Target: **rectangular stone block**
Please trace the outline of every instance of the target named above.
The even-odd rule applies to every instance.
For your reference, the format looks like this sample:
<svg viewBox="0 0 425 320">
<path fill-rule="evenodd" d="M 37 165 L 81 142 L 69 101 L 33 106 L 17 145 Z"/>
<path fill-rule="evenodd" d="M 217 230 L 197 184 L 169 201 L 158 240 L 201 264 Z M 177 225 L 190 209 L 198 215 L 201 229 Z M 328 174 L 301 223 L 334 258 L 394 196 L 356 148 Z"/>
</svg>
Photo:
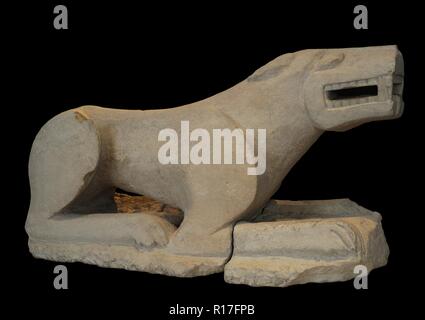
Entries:
<svg viewBox="0 0 425 320">
<path fill-rule="evenodd" d="M 236 225 L 234 231 L 234 249 L 232 258 L 225 267 L 225 280 L 230 283 L 248 284 L 254 286 L 277 286 L 281 287 L 310 282 L 319 282 L 342 281 L 350 279 L 356 275 L 353 271 L 355 266 L 361 264 L 366 266 L 369 271 L 386 264 L 389 251 L 381 225 L 381 218 L 380 214 L 366 209 L 347 199 L 337 199 L 339 200 L 297 201 L 272 200 L 260 216 L 251 222 L 241 222 Z"/>
</svg>

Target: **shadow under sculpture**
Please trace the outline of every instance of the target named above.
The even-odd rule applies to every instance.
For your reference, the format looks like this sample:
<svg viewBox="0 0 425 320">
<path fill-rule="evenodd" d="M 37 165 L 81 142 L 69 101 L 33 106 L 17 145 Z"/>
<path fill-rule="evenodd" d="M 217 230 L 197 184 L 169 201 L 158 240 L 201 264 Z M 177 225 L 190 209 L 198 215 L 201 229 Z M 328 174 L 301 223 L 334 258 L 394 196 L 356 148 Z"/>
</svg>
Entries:
<svg viewBox="0 0 425 320">
<path fill-rule="evenodd" d="M 123 110 L 86 106 L 60 113 L 44 125 L 33 142 L 29 163 L 31 202 L 26 223 L 30 251 L 35 257 L 57 261 L 78 261 L 103 266 L 185 277 L 200 276 L 224 271 L 226 281 L 257 286 L 286 286 L 297 283 L 339 281 L 354 278 L 354 265 L 363 264 L 370 270 L 386 264 L 389 251 L 380 223 L 380 215 L 360 207 L 348 199 L 316 201 L 286 201 L 270 200 L 289 171 L 324 131 L 345 131 L 367 122 L 398 118 L 403 112 L 402 97 L 404 69 L 402 56 L 395 45 L 361 48 L 304 50 L 278 57 L 232 88 L 204 100 L 177 108 L 158 110 Z M 215 128 L 264 128 L 267 132 L 267 165 L 263 174 L 247 175 L 248 164 L 204 165 L 191 164 L 163 165 L 158 160 L 158 151 L 163 143 L 157 138 L 163 128 L 171 128 L 180 133 L 182 121 L 189 121 L 191 128 L 202 128 L 210 132 Z M 150 197 L 172 207 L 178 208 L 185 214 L 180 218 L 150 210 L 129 214 L 118 213 L 114 196 L 116 188 Z"/>
</svg>

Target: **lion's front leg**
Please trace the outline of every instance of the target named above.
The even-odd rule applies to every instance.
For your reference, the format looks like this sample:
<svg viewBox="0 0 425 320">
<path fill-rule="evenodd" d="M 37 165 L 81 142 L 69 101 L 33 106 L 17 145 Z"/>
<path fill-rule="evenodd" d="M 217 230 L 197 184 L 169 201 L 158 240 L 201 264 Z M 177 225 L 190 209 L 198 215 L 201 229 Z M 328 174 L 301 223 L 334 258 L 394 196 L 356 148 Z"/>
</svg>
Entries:
<svg viewBox="0 0 425 320">
<path fill-rule="evenodd" d="M 168 243 L 169 239 L 176 229 L 174 225 L 162 218 L 148 213 L 141 213 L 127 214 L 117 213 L 107 214 L 101 213 L 99 214 L 69 214 L 60 216 L 46 220 L 43 225 L 39 228 L 35 224 L 31 231 L 30 239 L 50 242 L 89 243 L 101 243 L 107 245 L 122 245 L 133 246 L 139 248 L 163 247 Z"/>
</svg>

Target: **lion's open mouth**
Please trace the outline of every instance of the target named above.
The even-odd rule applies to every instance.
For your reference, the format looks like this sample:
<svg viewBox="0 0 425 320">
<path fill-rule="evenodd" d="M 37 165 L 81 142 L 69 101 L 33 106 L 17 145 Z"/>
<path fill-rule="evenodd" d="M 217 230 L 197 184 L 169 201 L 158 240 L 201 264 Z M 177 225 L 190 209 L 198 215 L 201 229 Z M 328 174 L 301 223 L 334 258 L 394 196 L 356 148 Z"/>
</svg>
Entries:
<svg viewBox="0 0 425 320">
<path fill-rule="evenodd" d="M 364 103 L 376 100 L 378 93 L 378 87 L 373 80 L 360 80 L 351 82 L 328 85 L 325 88 L 326 95 L 328 100 L 332 101 L 334 107 L 342 106 L 350 104 L 357 104 Z"/>
<path fill-rule="evenodd" d="M 352 106 L 385 101 L 392 100 L 397 104 L 400 103 L 403 87 L 403 75 L 387 75 L 385 76 L 379 77 L 332 84 L 325 85 L 324 90 L 326 103 L 329 108 L 349 107 Z"/>
</svg>

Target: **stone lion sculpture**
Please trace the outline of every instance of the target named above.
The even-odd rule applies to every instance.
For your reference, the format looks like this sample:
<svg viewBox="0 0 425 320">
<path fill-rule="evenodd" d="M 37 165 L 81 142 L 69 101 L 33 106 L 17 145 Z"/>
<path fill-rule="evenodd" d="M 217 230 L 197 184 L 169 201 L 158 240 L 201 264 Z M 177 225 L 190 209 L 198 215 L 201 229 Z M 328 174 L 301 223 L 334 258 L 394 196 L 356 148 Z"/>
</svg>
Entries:
<svg viewBox="0 0 425 320">
<path fill-rule="evenodd" d="M 84 106 L 61 113 L 46 123 L 35 138 L 30 155 L 29 166 L 31 201 L 26 225 L 31 253 L 38 257 L 62 261 L 80 261 L 102 265 L 184 276 L 200 275 L 221 271 L 232 254 L 232 233 L 235 223 L 257 216 L 278 189 L 289 171 L 325 130 L 344 131 L 371 121 L 397 118 L 402 114 L 403 59 L 396 46 L 305 50 L 280 56 L 256 71 L 245 80 L 225 91 L 204 100 L 172 109 L 154 110 L 121 110 L 91 106 Z M 192 128 L 202 128 L 209 132 L 216 128 L 265 128 L 267 132 L 267 167 L 262 175 L 247 175 L 248 164 L 198 165 L 194 164 L 164 165 L 158 161 L 158 151 L 162 144 L 157 137 L 162 128 L 171 128 L 179 132 L 182 120 L 189 121 Z M 178 226 L 148 212 L 137 214 L 117 214 L 113 196 L 116 188 L 151 197 L 166 204 L 180 208 L 184 213 L 184 221 Z"/>
</svg>

